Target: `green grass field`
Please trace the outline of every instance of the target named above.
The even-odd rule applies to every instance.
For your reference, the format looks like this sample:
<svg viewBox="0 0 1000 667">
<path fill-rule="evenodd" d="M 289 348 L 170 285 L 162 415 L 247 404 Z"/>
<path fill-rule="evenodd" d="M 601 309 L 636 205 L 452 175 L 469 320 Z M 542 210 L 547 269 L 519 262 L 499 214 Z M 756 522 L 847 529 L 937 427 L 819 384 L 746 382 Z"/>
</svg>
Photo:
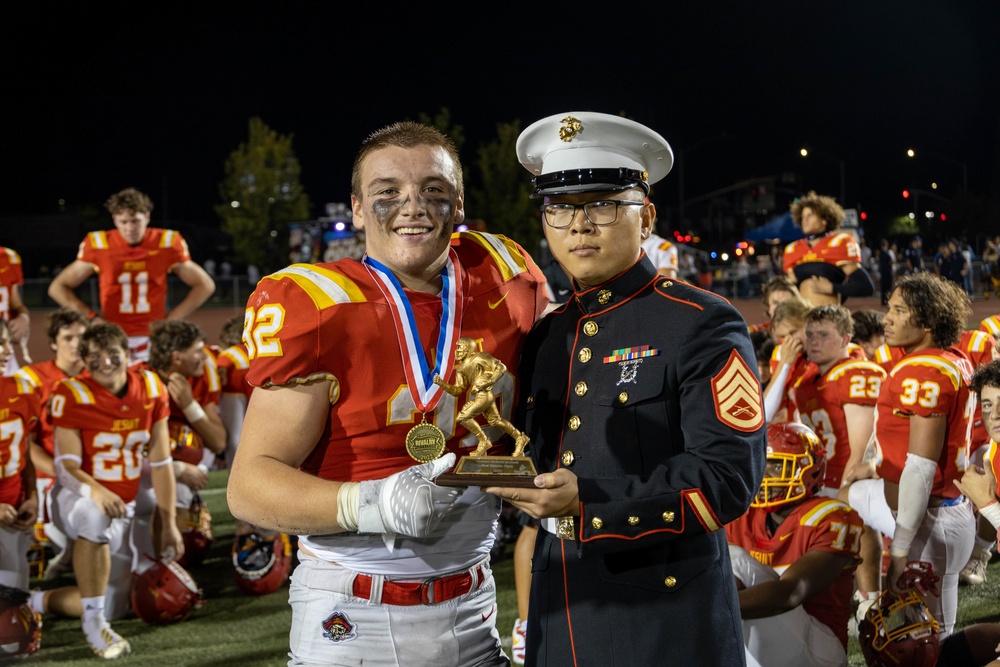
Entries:
<svg viewBox="0 0 1000 667">
<path fill-rule="evenodd" d="M 150 626 L 135 618 L 117 621 L 112 626 L 132 643 L 133 652 L 127 664 L 155 667 L 228 667 L 233 665 L 278 667 L 286 664 L 287 641 L 291 615 L 287 602 L 287 587 L 267 596 L 255 597 L 244 594 L 233 584 L 230 560 L 230 549 L 234 533 L 234 522 L 226 506 L 224 490 L 226 472 L 212 472 L 210 484 L 203 496 L 213 516 L 215 542 L 208 558 L 191 572 L 205 592 L 205 604 L 183 623 L 170 626 Z M 92 654 L 83 637 L 78 620 L 50 616 L 44 619 L 41 648 L 26 665 L 107 664 Z M 983 586 L 960 589 L 959 626 L 984 621 L 1000 621 L 1000 560 L 995 558 L 989 569 L 989 581 Z M 505 647 L 509 649 L 511 628 L 517 614 L 510 545 L 505 556 L 493 564 L 498 587 L 498 628 Z M 863 667 L 864 663 L 856 641 L 851 639 L 849 665 Z M 33 586 L 51 588 L 72 583 L 69 574 L 52 582 L 33 582 Z"/>
</svg>

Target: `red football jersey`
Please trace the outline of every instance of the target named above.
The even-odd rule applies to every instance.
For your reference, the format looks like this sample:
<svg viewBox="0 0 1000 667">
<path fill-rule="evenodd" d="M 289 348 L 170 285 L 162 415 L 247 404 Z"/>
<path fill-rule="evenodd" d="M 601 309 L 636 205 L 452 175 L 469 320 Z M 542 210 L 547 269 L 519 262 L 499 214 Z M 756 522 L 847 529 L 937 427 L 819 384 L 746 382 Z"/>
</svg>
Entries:
<svg viewBox="0 0 1000 667">
<path fill-rule="evenodd" d="M 50 409 L 55 426 L 80 431 L 83 447 L 81 469 L 127 503 L 135 499 L 139 484 L 142 465 L 153 424 L 169 416 L 168 394 L 165 387 L 156 374 L 150 371 L 128 368 L 127 392 L 121 399 L 99 384 L 85 371 L 79 376 L 62 380 L 53 391 L 50 401 Z"/>
<path fill-rule="evenodd" d="M 815 373 L 800 379 L 794 389 L 794 398 L 801 422 L 810 427 L 824 443 L 826 448 L 827 466 L 824 486 L 838 489 L 850 454 L 850 447 L 846 417 L 843 407 L 847 403 L 875 407 L 881 385 L 886 373 L 877 365 L 868 361 L 848 358 L 835 365 L 824 374 Z"/>
<path fill-rule="evenodd" d="M 993 335 L 979 330 L 964 330 L 957 345 L 969 358 L 974 368 L 999 358 L 996 341 Z M 970 446 L 973 451 L 991 440 L 983 421 L 981 407 L 978 402 L 973 417 L 972 431 L 970 438 Z"/>
<path fill-rule="evenodd" d="M 905 356 L 898 361 L 882 385 L 877 404 L 875 425 L 876 463 L 879 476 L 898 485 L 909 447 L 909 417 L 914 416 L 929 417 L 943 414 L 948 421 L 944 443 L 930 494 L 953 499 L 961 494 L 952 482 L 959 479 L 968 465 L 971 422 L 977 400 L 968 387 L 972 370 L 970 361 L 958 350 L 953 348 L 946 350 L 928 348 Z"/>
<path fill-rule="evenodd" d="M 905 355 L 905 350 L 900 347 L 891 347 L 887 344 L 883 344 L 876 348 L 873 361 L 881 367 L 887 373 L 891 372 L 896 363 Z"/>
<path fill-rule="evenodd" d="M 187 244 L 179 233 L 173 230 L 147 228 L 145 236 L 137 246 L 130 246 L 117 230 L 92 232 L 81 242 L 77 259 L 92 264 L 99 275 L 100 299 L 104 318 L 122 327 L 128 336 L 148 336 L 150 323 L 166 316 L 167 280 L 168 274 L 177 264 L 190 260 Z"/>
<path fill-rule="evenodd" d="M 848 556 L 853 561 L 831 585 L 808 598 L 802 605 L 807 613 L 827 625 L 846 647 L 852 594 L 854 570 L 860 561 L 859 546 L 863 523 L 858 513 L 845 504 L 833 499 L 813 498 L 804 501 L 793 510 L 771 535 L 767 525 L 767 510 L 752 507 L 741 517 L 725 526 L 728 542 L 746 550 L 758 561 L 773 568 L 779 576 L 790 566 L 809 551 L 820 550 Z"/>
<path fill-rule="evenodd" d="M 9 321 L 11 314 L 11 294 L 15 287 L 23 284 L 23 269 L 20 256 L 12 249 L 0 246 L 0 318 Z"/>
<path fill-rule="evenodd" d="M 40 422 L 38 442 L 49 455 L 54 457 L 55 452 L 54 439 L 54 428 L 49 407 L 49 401 L 53 390 L 58 383 L 69 376 L 56 365 L 55 360 L 51 360 L 21 367 L 15 374 L 23 377 L 32 384 L 39 395 L 43 407 Z M 36 476 L 49 478 L 49 476 L 42 473 L 36 469 Z"/>
<path fill-rule="evenodd" d="M 992 315 L 982 320 L 981 321 L 979 329 L 994 336 L 1000 336 L 1000 315 Z"/>
<path fill-rule="evenodd" d="M 29 436 L 37 433 L 38 420 L 41 413 L 41 400 L 31 384 L 22 377 L 0 377 L 0 502 L 18 508 L 25 498 L 25 488 L 21 474 L 25 468 L 28 452 Z"/>
<path fill-rule="evenodd" d="M 249 370 L 249 359 L 245 345 L 241 343 L 230 347 L 220 352 L 217 359 L 220 377 L 226 378 L 222 381 L 222 394 L 242 394 L 249 400 L 253 387 L 247 380 L 247 374 Z"/>
<path fill-rule="evenodd" d="M 169 404 L 169 424 L 172 452 L 175 459 L 196 465 L 201 462 L 204 451 L 204 443 L 194 430 L 184 413 L 168 392 Z M 188 378 L 194 400 L 203 406 L 218 405 L 221 392 L 221 386 L 215 356 L 211 348 L 205 345 L 206 358 L 203 375 Z M 140 369 L 155 373 L 145 361 L 134 366 Z"/>
<path fill-rule="evenodd" d="M 382 286 L 365 263 L 347 259 L 327 264 L 296 264 L 262 279 L 248 301 L 244 338 L 250 360 L 248 381 L 255 386 L 284 385 L 314 376 L 333 379 L 332 407 L 324 435 L 301 468 L 325 479 L 348 481 L 379 479 L 415 464 L 405 449 L 406 434 L 423 419 L 409 387 L 394 316 Z M 456 298 L 463 312 L 458 335 L 472 338 L 514 373 L 526 333 L 548 303 L 544 275 L 520 246 L 506 237 L 465 231 L 453 236 Z M 419 342 L 432 365 L 442 323 L 442 296 L 406 290 Z M 450 451 L 475 446 L 477 440 L 455 422 L 464 398 L 443 394 L 434 411 L 425 415 L 443 431 Z M 507 375 L 493 387 L 502 413 L 513 409 L 515 388 Z"/>
<path fill-rule="evenodd" d="M 851 233 L 834 231 L 821 237 L 811 246 L 809 240 L 804 238 L 790 243 L 785 247 L 783 255 L 783 271 L 786 272 L 800 264 L 815 262 L 822 262 L 834 265 L 839 267 L 851 263 L 861 263 L 862 259 L 859 244 Z"/>
</svg>

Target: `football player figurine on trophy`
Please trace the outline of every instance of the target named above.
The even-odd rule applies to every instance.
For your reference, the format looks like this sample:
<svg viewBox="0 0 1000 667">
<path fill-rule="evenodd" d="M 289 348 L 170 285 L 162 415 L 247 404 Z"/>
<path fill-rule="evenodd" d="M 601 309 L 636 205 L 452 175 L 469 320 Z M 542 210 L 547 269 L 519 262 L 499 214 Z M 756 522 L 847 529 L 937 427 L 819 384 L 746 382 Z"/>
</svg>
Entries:
<svg viewBox="0 0 1000 667">
<path fill-rule="evenodd" d="M 527 480 L 533 479 L 536 473 L 532 462 L 524 456 L 524 449 L 530 439 L 500 415 L 493 390 L 494 384 L 501 379 L 507 370 L 506 365 L 488 353 L 478 351 L 478 345 L 472 338 L 462 337 L 456 342 L 455 363 L 456 384 L 452 385 L 436 374 L 432 380 L 446 392 L 457 397 L 468 389 L 469 399 L 462 407 L 456 420 L 478 439 L 478 447 L 468 456 L 484 460 L 475 463 L 468 461 L 468 457 L 462 457 L 454 475 L 447 475 L 445 480 L 456 481 L 460 478 L 463 486 L 476 485 L 484 481 L 496 482 L 495 475 L 523 477 Z M 487 456 L 492 443 L 482 427 L 475 419 L 482 414 L 486 419 L 487 425 L 497 427 L 514 440 L 514 448 L 511 456 Z M 482 478 L 473 482 L 472 475 L 477 475 Z M 489 479 L 481 476 L 490 475 Z"/>
</svg>

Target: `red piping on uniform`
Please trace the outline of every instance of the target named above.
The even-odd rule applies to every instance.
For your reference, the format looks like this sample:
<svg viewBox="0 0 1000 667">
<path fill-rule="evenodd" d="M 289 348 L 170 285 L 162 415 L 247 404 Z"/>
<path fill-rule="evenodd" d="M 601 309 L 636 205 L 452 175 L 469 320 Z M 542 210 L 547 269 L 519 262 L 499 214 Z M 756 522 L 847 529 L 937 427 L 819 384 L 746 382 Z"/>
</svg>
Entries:
<svg viewBox="0 0 1000 667">
<path fill-rule="evenodd" d="M 569 599 L 565 551 L 565 540 L 560 540 L 560 545 L 562 562 L 564 593 L 564 598 L 566 610 L 567 622 L 570 645 L 573 662 L 574 667 L 578 666 L 577 659 L 571 619 Z"/>
</svg>

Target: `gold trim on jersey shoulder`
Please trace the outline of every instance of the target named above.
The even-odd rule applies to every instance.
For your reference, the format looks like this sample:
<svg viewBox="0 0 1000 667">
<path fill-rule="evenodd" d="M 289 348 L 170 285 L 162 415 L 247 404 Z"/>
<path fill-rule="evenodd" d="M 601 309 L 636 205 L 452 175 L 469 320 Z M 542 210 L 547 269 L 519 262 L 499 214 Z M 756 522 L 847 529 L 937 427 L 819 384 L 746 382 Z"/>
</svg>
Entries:
<svg viewBox="0 0 1000 667">
<path fill-rule="evenodd" d="M 992 336 L 984 331 L 972 330 L 966 345 L 966 350 L 972 352 L 984 352 L 986 349 Z"/>
<path fill-rule="evenodd" d="M 980 324 L 981 327 L 985 327 L 988 331 L 990 333 L 994 335 L 1000 334 L 1000 318 L 994 315 L 983 319 Z"/>
<path fill-rule="evenodd" d="M 884 375 L 886 371 L 873 362 L 866 360 L 855 359 L 843 362 L 837 365 L 829 372 L 828 379 L 833 381 L 838 379 L 850 371 L 866 369 L 874 372 L 879 375 Z"/>
<path fill-rule="evenodd" d="M 841 501 L 834 499 L 828 499 L 819 503 L 803 515 L 799 520 L 800 525 L 809 526 L 815 526 L 828 515 L 834 512 L 841 511 L 846 511 L 851 508 Z"/>
<path fill-rule="evenodd" d="M 304 385 L 319 381 L 331 381 L 336 387 L 335 391 L 332 387 L 330 394 L 332 403 L 334 400 L 334 390 L 336 394 L 339 398 L 339 382 L 333 374 L 320 371 L 304 377 L 296 377 L 290 378 L 286 383 L 276 383 L 269 381 L 265 382 L 261 387 L 265 388 L 296 385 Z"/>
<path fill-rule="evenodd" d="M 95 403 L 94 395 L 89 388 L 82 382 L 74 378 L 68 378 L 61 381 L 65 386 L 70 389 L 77 403 L 85 405 L 91 405 Z"/>
<path fill-rule="evenodd" d="M 174 240 L 178 233 L 174 230 L 164 229 L 160 239 L 159 248 L 169 248 L 173 246 Z"/>
<path fill-rule="evenodd" d="M 41 379 L 33 369 L 26 367 L 21 367 L 14 373 L 14 377 L 23 377 L 25 381 L 30 383 L 33 387 L 40 388 L 42 384 Z"/>
<path fill-rule="evenodd" d="M 210 392 L 217 392 L 221 391 L 221 381 L 215 356 L 206 350 L 205 370 L 205 374 L 207 378 L 208 385 Z"/>
<path fill-rule="evenodd" d="M 18 395 L 26 395 L 34 393 L 35 389 L 37 385 L 28 377 L 24 375 L 15 374 L 14 377 Z"/>
<path fill-rule="evenodd" d="M 92 247 L 101 250 L 108 249 L 109 245 L 106 231 L 95 231 L 88 234 L 88 238 Z"/>
<path fill-rule="evenodd" d="M 11 248 L 0 246 L 8 256 L 8 260 L 11 265 L 21 264 L 21 259 L 19 255 L 16 251 Z"/>
<path fill-rule="evenodd" d="M 249 358 L 245 348 L 241 346 L 233 346 L 221 352 L 219 356 L 224 357 L 231 360 L 236 368 L 243 369 L 249 368 Z"/>
<path fill-rule="evenodd" d="M 161 382 L 156 373 L 150 370 L 141 369 L 140 372 L 143 378 L 146 388 L 147 397 L 152 398 L 159 397 L 161 392 L 160 391 Z"/>
<path fill-rule="evenodd" d="M 473 241 L 484 248 L 492 257 L 500 270 L 504 281 L 508 281 L 515 276 L 527 270 L 527 263 L 514 242 L 506 236 L 468 231 L 455 234 L 463 240 Z"/>
<path fill-rule="evenodd" d="M 855 240 L 852 234 L 845 232 L 839 232 L 834 235 L 831 240 L 829 244 L 830 247 L 835 247 L 839 246 L 845 242 L 845 240 L 849 242 L 853 242 Z"/>
<path fill-rule="evenodd" d="M 339 273 L 315 265 L 305 264 L 294 264 L 264 278 L 263 280 L 287 278 L 296 283 L 311 298 L 318 309 L 323 309 L 337 304 L 367 301 L 361 290 L 352 280 Z"/>
<path fill-rule="evenodd" d="M 925 366 L 933 368 L 948 376 L 956 390 L 964 383 L 963 376 L 957 367 L 950 362 L 942 358 L 930 355 L 918 355 L 916 356 L 903 358 L 894 366 L 890 374 L 891 377 L 895 377 L 898 372 L 903 368 L 909 366 Z"/>
</svg>

